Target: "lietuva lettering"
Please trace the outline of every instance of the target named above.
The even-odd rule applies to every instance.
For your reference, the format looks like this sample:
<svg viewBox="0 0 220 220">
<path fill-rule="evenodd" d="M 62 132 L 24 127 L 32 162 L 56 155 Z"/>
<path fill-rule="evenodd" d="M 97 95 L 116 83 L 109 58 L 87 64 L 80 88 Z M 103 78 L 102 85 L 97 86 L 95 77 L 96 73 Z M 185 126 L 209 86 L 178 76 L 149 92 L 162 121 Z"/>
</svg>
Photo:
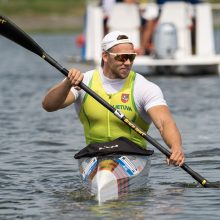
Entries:
<svg viewBox="0 0 220 220">
<path fill-rule="evenodd" d="M 130 106 L 122 105 L 114 105 L 113 107 L 116 109 L 128 111 L 132 111 L 132 108 Z"/>
</svg>

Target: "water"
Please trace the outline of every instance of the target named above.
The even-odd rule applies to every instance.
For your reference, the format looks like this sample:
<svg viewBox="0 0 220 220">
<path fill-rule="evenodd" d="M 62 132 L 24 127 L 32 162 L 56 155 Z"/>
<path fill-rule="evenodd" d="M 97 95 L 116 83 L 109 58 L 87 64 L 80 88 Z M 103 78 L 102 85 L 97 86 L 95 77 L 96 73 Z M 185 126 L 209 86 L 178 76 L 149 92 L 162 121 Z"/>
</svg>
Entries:
<svg viewBox="0 0 220 220">
<path fill-rule="evenodd" d="M 220 189 L 205 189 L 201 187 L 196 187 L 195 181 L 184 171 L 179 168 L 169 167 L 165 164 L 165 157 L 156 150 L 152 161 L 149 188 L 145 190 L 133 193 L 118 200 L 109 202 L 101 206 L 92 198 L 85 194 L 80 188 L 77 163 L 72 156 L 85 145 L 82 128 L 72 107 L 53 113 L 46 113 L 41 107 L 41 100 L 47 90 L 54 84 L 62 80 L 63 76 L 52 67 L 35 55 L 5 39 L 0 38 L 0 154 L 0 219 L 134 219 L 207 219 L 220 219 Z M 163 90 L 174 117 L 182 134 L 184 148 L 188 165 L 201 174 L 210 181 L 220 181 L 220 119 L 219 115 L 220 103 L 220 76 L 177 77 L 149 77 L 149 79 L 158 84 Z M 74 45 L 74 38 L 70 35 L 43 36 L 33 35 L 34 39 L 53 57 L 68 68 L 73 64 L 67 62 L 68 56 L 80 54 L 79 50 Z M 162 143 L 159 135 L 153 126 L 149 134 Z M 73 65 L 84 71 L 92 67 L 77 63 Z"/>
</svg>

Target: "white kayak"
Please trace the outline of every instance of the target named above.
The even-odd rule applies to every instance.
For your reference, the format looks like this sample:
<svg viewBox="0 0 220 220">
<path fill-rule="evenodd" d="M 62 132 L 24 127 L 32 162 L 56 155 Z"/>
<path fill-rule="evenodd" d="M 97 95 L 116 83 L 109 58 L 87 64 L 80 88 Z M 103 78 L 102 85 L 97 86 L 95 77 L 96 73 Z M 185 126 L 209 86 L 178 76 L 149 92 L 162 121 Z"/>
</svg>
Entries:
<svg viewBox="0 0 220 220">
<path fill-rule="evenodd" d="M 99 203 L 102 203 L 109 200 L 117 199 L 122 196 L 136 190 L 143 189 L 147 187 L 148 179 L 150 168 L 152 151 L 145 150 L 140 148 L 136 149 L 133 142 L 132 143 L 132 152 L 126 152 L 122 155 L 117 153 L 118 149 L 116 146 L 120 147 L 121 143 L 120 144 L 116 138 L 116 142 L 120 145 L 110 142 L 102 144 L 106 147 L 112 152 L 107 151 L 105 154 L 101 154 L 96 156 L 94 152 L 89 154 L 93 156 L 84 156 L 88 154 L 84 154 L 81 158 L 74 157 L 78 159 L 80 175 L 82 181 L 82 185 L 90 194 L 95 196 Z M 131 144 L 126 140 L 126 148 Z M 87 146 L 87 149 L 91 149 L 91 146 Z M 143 154 L 139 153 L 143 150 Z M 101 148 L 99 144 L 98 149 Z M 98 154 L 101 152 L 96 152 Z"/>
</svg>

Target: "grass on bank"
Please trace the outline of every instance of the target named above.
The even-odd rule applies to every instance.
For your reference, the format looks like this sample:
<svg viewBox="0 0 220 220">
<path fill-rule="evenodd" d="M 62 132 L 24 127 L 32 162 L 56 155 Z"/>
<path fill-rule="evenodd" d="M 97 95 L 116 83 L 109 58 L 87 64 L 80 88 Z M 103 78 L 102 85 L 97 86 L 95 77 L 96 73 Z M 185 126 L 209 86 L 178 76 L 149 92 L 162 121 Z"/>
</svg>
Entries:
<svg viewBox="0 0 220 220">
<path fill-rule="evenodd" d="M 0 14 L 7 16 L 13 20 L 16 24 L 22 27 L 25 31 L 32 32 L 73 32 L 71 31 L 78 32 L 82 30 L 83 22 L 83 17 L 85 12 L 86 0 L 0 0 Z"/>
<path fill-rule="evenodd" d="M 10 15 L 16 15 L 37 14 L 44 15 L 53 14 L 57 14 L 62 15 L 75 13 L 73 14 L 77 15 L 81 15 L 84 10 L 86 2 L 85 0 L 0 0 L 0 12 L 6 13 Z"/>
</svg>

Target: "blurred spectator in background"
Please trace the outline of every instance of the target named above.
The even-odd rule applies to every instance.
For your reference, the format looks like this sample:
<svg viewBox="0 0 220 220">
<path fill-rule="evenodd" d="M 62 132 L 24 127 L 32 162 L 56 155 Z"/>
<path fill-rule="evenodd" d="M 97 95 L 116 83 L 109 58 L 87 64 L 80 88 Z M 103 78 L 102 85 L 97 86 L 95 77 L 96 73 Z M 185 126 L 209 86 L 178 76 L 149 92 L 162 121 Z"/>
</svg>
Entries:
<svg viewBox="0 0 220 220">
<path fill-rule="evenodd" d="M 141 47 L 139 53 L 142 55 L 149 55 L 153 49 L 152 39 L 154 31 L 160 15 L 161 13 L 161 8 L 164 3 L 169 2 L 184 2 L 192 4 L 204 3 L 204 0 L 156 0 L 157 5 L 153 5 L 148 6 L 147 10 L 142 15 L 144 19 L 146 19 L 141 36 Z M 191 34 L 192 40 L 193 50 L 195 50 L 195 18 L 194 13 L 193 11 L 192 16 Z"/>
<path fill-rule="evenodd" d="M 110 14 L 113 7 L 116 1 L 117 0 L 101 0 L 100 3 L 101 8 L 102 6 L 104 16 L 103 19 L 104 30 L 104 34 L 105 36 L 108 32 L 108 28 L 107 25 L 109 14 Z"/>
<path fill-rule="evenodd" d="M 193 4 L 195 4 L 204 2 L 204 0 L 157 0 L 156 2 L 157 4 L 161 4 L 161 5 L 165 3 L 166 2 L 185 2 Z"/>
<path fill-rule="evenodd" d="M 158 5 L 154 4 L 150 4 L 152 5 L 148 5 L 146 9 L 142 15 L 142 22 L 141 39 L 141 43 L 140 52 L 139 50 L 140 55 L 145 55 L 143 54 L 149 55 L 151 51 L 153 46 L 152 43 L 152 38 L 159 16 L 159 9 Z"/>
</svg>

